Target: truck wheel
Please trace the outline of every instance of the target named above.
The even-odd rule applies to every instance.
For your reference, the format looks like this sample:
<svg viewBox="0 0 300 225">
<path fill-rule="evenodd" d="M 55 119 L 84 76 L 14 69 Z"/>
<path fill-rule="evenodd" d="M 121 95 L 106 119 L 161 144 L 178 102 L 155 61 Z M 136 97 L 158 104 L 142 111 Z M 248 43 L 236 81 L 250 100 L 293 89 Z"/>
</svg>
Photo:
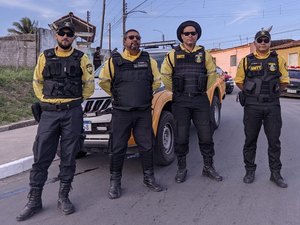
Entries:
<svg viewBox="0 0 300 225">
<path fill-rule="evenodd" d="M 219 99 L 215 94 L 213 97 L 213 98 L 211 106 L 211 118 L 214 130 L 218 128 L 220 123 L 221 109 L 221 105 Z"/>
<path fill-rule="evenodd" d="M 174 161 L 175 156 L 174 149 L 174 133 L 175 125 L 173 115 L 169 112 L 164 110 L 161 114 L 157 132 L 155 149 L 154 152 L 154 160 L 156 165 L 162 166 L 166 166 L 170 164 Z"/>
</svg>

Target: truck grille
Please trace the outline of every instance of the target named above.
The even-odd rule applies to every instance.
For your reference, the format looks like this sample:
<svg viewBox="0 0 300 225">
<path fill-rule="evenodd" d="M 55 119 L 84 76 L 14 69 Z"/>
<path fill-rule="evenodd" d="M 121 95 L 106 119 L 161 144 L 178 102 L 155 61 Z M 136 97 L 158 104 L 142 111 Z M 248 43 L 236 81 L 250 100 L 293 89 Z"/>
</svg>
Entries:
<svg viewBox="0 0 300 225">
<path fill-rule="evenodd" d="M 111 104 L 111 98 L 109 97 L 105 98 L 97 99 L 88 99 L 85 104 L 84 107 L 84 113 L 90 113 L 107 109 Z"/>
</svg>

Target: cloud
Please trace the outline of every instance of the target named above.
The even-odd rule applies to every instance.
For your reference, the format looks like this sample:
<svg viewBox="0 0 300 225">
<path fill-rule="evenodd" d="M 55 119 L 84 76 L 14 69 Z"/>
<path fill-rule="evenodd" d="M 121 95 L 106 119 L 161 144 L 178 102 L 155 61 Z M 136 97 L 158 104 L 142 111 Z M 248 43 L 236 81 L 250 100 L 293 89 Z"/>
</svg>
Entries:
<svg viewBox="0 0 300 225">
<path fill-rule="evenodd" d="M 227 24 L 227 25 L 231 25 L 235 23 L 244 21 L 248 19 L 250 19 L 248 18 L 254 15 L 257 15 L 258 11 L 259 10 L 252 10 L 248 11 L 239 13 L 238 14 L 237 18 L 234 19 L 228 23 Z"/>
</svg>

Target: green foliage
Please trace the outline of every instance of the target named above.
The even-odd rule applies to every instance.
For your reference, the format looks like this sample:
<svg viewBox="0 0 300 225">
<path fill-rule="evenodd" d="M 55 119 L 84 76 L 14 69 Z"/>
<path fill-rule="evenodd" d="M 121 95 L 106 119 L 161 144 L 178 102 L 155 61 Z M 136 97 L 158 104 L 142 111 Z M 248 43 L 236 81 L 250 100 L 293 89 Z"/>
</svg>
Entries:
<svg viewBox="0 0 300 225">
<path fill-rule="evenodd" d="M 25 17 L 21 19 L 20 22 L 14 22 L 13 25 L 16 28 L 11 28 L 7 29 L 8 32 L 12 34 L 34 34 L 36 30 L 38 23 L 37 21 L 31 21 L 31 19 L 27 17 Z"/>
<path fill-rule="evenodd" d="M 31 110 L 30 105 L 37 100 L 35 97 L 32 87 L 33 69 L 29 69 L 21 68 L 17 71 L 13 68 L 4 67 L 0 67 L 0 125 L 2 125 L 23 120 L 32 118 Z"/>
</svg>

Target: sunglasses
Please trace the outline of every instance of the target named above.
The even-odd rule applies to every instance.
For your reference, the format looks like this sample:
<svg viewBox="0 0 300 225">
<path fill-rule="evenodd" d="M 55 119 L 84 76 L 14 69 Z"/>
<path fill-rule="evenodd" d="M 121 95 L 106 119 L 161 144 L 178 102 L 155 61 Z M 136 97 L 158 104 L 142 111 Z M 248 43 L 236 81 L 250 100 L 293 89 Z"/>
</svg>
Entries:
<svg viewBox="0 0 300 225">
<path fill-rule="evenodd" d="M 72 32 L 66 32 L 62 30 L 61 30 L 57 32 L 58 35 L 62 37 L 66 35 L 68 35 L 66 36 L 70 38 L 74 37 L 74 33 Z"/>
<path fill-rule="evenodd" d="M 130 39 L 130 40 L 134 40 L 135 37 L 137 40 L 141 40 L 141 37 L 137 35 L 131 35 L 126 37 Z"/>
<path fill-rule="evenodd" d="M 270 42 L 270 39 L 268 38 L 259 38 L 255 41 L 258 43 L 263 43 L 261 42 L 268 43 Z"/>
<path fill-rule="evenodd" d="M 190 35 L 194 36 L 198 33 L 196 32 L 183 32 L 184 37 L 185 36 L 189 36 Z"/>
</svg>

